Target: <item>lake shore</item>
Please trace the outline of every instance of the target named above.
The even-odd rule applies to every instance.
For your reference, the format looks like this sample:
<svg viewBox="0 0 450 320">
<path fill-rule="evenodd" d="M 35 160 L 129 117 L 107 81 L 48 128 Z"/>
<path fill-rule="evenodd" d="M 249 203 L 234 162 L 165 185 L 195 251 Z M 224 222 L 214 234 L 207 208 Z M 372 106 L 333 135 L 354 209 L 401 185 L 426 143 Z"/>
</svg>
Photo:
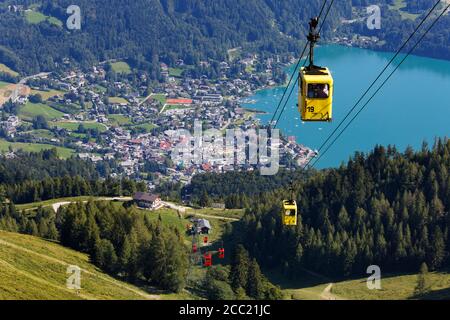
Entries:
<svg viewBox="0 0 450 320">
<path fill-rule="evenodd" d="M 437 137 L 450 136 L 450 130 L 444 119 L 450 118 L 450 110 L 441 102 L 449 100 L 443 94 L 450 86 L 450 61 L 416 56 L 410 56 L 389 82 L 378 94 L 344 135 L 319 164 L 319 168 L 335 167 L 348 160 L 356 151 L 369 152 L 377 145 L 395 145 L 403 151 L 408 145 L 419 149 L 424 140 L 431 142 Z M 297 100 L 297 89 L 292 95 L 280 120 L 278 128 L 287 136 L 295 136 L 297 142 L 312 149 L 318 149 L 377 75 L 391 58 L 392 53 L 334 45 L 321 46 L 317 54 L 317 63 L 329 66 L 335 80 L 334 122 L 330 123 L 302 123 L 296 106 Z M 269 88 L 261 88 L 253 95 L 246 98 L 251 104 L 242 104 L 242 108 L 248 108 L 264 112 L 256 115 L 263 124 L 267 124 L 271 119 L 285 88 L 280 86 Z M 422 110 L 423 105 L 433 105 L 436 110 L 424 117 Z M 443 93 L 428 97 L 420 93 L 425 90 Z M 286 69 L 290 76 L 294 65 L 289 65 Z M 388 74 L 396 66 L 394 65 L 387 70 Z"/>
</svg>

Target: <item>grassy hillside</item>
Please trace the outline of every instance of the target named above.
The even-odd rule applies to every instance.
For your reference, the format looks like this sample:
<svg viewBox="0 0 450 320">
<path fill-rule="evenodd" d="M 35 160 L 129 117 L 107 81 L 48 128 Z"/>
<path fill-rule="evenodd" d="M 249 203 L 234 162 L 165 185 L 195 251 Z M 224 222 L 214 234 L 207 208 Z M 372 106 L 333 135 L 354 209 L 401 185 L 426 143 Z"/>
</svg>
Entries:
<svg viewBox="0 0 450 320">
<path fill-rule="evenodd" d="M 381 280 L 382 290 L 368 290 L 366 284 L 367 278 L 353 280 L 341 282 L 334 284 L 331 292 L 339 296 L 343 296 L 350 299 L 369 300 L 394 300 L 415 299 L 419 298 L 414 295 L 414 291 L 417 284 L 417 274 L 412 274 L 408 275 L 385 275 Z M 426 277 L 427 284 L 430 289 L 429 293 L 420 298 L 423 299 L 431 299 L 446 300 L 450 299 L 450 274 L 447 272 L 431 272 Z"/>
<path fill-rule="evenodd" d="M 33 117 L 40 115 L 44 116 L 47 120 L 49 120 L 57 118 L 61 118 L 65 114 L 51 107 L 44 104 L 39 103 L 35 104 L 30 102 L 28 102 L 25 106 L 21 107 L 19 112 L 19 116 L 21 119 L 29 121 L 33 119 Z"/>
<path fill-rule="evenodd" d="M 150 295 L 135 287 L 116 280 L 106 275 L 90 263 L 87 255 L 63 247 L 55 243 L 29 236 L 0 231 L 0 263 L 1 267 L 0 278 L 0 300 L 9 299 L 117 299 L 158 299 L 158 296 Z M 69 265 L 77 265 L 82 269 L 81 282 L 82 288 L 78 296 L 74 291 L 67 289 L 66 284 L 67 275 L 66 270 Z"/>
<path fill-rule="evenodd" d="M 119 73 L 129 74 L 131 73 L 131 69 L 127 62 L 120 61 L 118 62 L 112 63 L 111 66 L 114 72 Z"/>
<path fill-rule="evenodd" d="M 381 282 L 381 290 L 369 290 L 367 287 L 367 277 L 355 279 L 343 280 L 336 281 L 311 272 L 306 271 L 296 280 L 290 280 L 276 272 L 268 272 L 266 273 L 273 282 L 281 286 L 287 299 L 302 300 L 397 300 L 420 299 L 429 299 L 446 300 L 450 299 L 450 273 L 444 271 L 440 272 L 431 272 L 426 275 L 426 283 L 429 288 L 429 293 L 419 297 L 415 296 L 414 292 L 417 284 L 418 274 L 390 274 L 382 275 Z"/>
<path fill-rule="evenodd" d="M 90 263 L 88 255 L 63 247 L 58 244 L 35 237 L 0 231 L 0 264 L 3 271 L 0 275 L 0 300 L 7 299 L 128 299 L 147 299 L 176 300 L 181 299 L 196 300 L 202 298 L 196 294 L 200 287 L 207 270 L 198 264 L 189 266 L 188 286 L 181 293 L 173 293 L 142 285 L 150 294 L 143 292 L 138 288 L 118 281 L 103 273 L 97 267 Z M 185 232 L 186 225 L 191 223 L 188 219 L 196 214 L 196 210 L 190 210 L 189 214 L 180 213 L 173 209 L 164 208 L 156 211 L 139 210 L 149 217 L 151 222 L 160 218 L 163 225 L 177 228 L 184 237 L 186 250 L 190 250 L 191 244 L 191 238 Z M 83 269 L 82 280 L 82 290 L 79 295 L 65 288 L 66 275 L 65 271 L 68 265 L 78 265 Z M 89 197 L 76 197 L 70 198 L 58 199 L 16 206 L 18 210 L 32 210 L 38 206 L 49 206 L 56 203 L 65 204 L 72 201 L 85 201 Z M 224 220 L 219 216 L 211 215 L 211 223 L 214 231 L 209 235 L 212 242 L 219 241 L 226 223 L 234 222 Z M 212 243 L 211 251 L 217 250 L 216 243 Z M 114 205 L 122 206 L 124 202 L 114 201 Z M 198 210 L 199 215 L 205 214 L 208 210 Z M 115 287 L 114 283 L 120 283 L 127 288 L 121 286 Z M 228 210 L 222 210 L 223 215 L 227 216 Z M 239 211 L 234 210 L 229 212 L 235 214 Z M 52 290 L 42 290 L 47 286 Z M 129 291 L 128 287 L 139 292 Z M 28 211 L 28 215 L 33 215 L 32 211 Z M 215 264 L 220 262 L 215 258 Z M 19 276 L 21 281 L 15 281 Z"/>
<path fill-rule="evenodd" d="M 13 143 L 0 139 L 0 152 L 8 152 L 10 147 L 14 150 L 22 150 L 28 152 L 38 152 L 42 150 L 48 150 L 56 148 L 59 157 L 63 159 L 69 158 L 74 154 L 74 150 L 67 148 L 61 147 L 57 147 L 53 145 L 45 144 L 24 143 L 16 142 L 18 143 Z"/>
<path fill-rule="evenodd" d="M 9 74 L 13 76 L 17 76 L 20 74 L 18 73 L 7 66 L 1 63 L 0 64 L 0 72 L 4 72 Z"/>
<path fill-rule="evenodd" d="M 33 24 L 38 24 L 47 21 L 57 26 L 62 27 L 63 25 L 62 21 L 54 17 L 48 16 L 45 15 L 37 11 L 34 11 L 30 10 L 25 12 L 25 16 L 28 23 Z"/>
<path fill-rule="evenodd" d="M 43 100 L 47 101 L 50 98 L 56 96 L 63 96 L 65 92 L 60 90 L 56 90 L 52 89 L 52 90 L 45 91 L 37 90 L 31 90 L 31 94 L 40 94 Z"/>
<path fill-rule="evenodd" d="M 84 121 L 86 122 L 57 122 L 50 124 L 52 125 L 56 125 L 57 127 L 66 129 L 72 131 L 77 131 L 81 123 L 84 127 L 86 129 L 97 129 L 101 132 L 105 132 L 108 128 L 103 124 L 95 122 L 90 122 Z"/>
</svg>

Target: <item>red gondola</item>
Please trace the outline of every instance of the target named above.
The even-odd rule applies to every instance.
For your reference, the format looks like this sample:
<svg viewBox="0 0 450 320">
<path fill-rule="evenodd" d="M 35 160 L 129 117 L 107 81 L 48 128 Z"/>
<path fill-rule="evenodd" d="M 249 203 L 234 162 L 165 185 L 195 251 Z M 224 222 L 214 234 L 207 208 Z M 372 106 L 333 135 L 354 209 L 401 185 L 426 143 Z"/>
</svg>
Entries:
<svg viewBox="0 0 450 320">
<path fill-rule="evenodd" d="M 193 244 L 192 249 L 193 253 L 196 253 L 197 251 L 197 245 L 195 244 Z"/>
<path fill-rule="evenodd" d="M 208 243 L 208 238 L 206 235 L 203 239 L 203 243 L 206 244 Z"/>
<path fill-rule="evenodd" d="M 219 259 L 224 259 L 225 257 L 225 252 L 224 248 L 219 248 L 218 253 L 219 251 Z"/>
<path fill-rule="evenodd" d="M 211 267 L 212 265 L 212 254 L 208 253 L 206 254 L 204 254 L 204 267 Z"/>
</svg>

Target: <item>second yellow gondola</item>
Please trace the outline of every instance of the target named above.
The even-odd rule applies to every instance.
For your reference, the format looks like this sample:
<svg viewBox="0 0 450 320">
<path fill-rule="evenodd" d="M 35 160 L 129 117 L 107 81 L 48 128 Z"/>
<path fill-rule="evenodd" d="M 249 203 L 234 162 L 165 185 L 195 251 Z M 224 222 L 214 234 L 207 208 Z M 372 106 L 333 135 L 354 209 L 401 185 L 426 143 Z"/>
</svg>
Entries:
<svg viewBox="0 0 450 320">
<path fill-rule="evenodd" d="M 287 226 L 293 226 L 297 225 L 297 217 L 298 213 L 296 201 L 294 200 L 284 200 L 283 203 L 283 224 Z"/>
</svg>

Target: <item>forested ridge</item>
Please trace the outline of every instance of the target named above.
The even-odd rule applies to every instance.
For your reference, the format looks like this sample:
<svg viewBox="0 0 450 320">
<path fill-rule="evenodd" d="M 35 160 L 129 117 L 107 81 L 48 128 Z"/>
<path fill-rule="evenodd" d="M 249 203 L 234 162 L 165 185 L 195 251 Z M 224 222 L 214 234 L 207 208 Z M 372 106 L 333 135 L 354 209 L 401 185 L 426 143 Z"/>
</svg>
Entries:
<svg viewBox="0 0 450 320">
<path fill-rule="evenodd" d="M 355 34 L 367 36 L 376 36 L 380 41 L 374 43 L 370 43 L 365 46 L 371 49 L 387 51 L 396 51 L 402 44 L 410 36 L 421 21 L 438 0 L 411 0 L 403 1 L 403 4 L 396 0 L 381 0 L 374 3 L 368 0 L 352 0 L 352 4 L 364 8 L 375 4 L 381 7 L 381 28 L 370 30 L 367 26 L 367 20 L 358 21 L 351 24 L 341 24 L 339 31 L 351 38 Z M 450 16 L 447 11 L 439 20 L 422 40 L 419 46 L 414 50 L 414 54 L 435 58 L 450 59 Z M 419 31 L 404 51 L 407 52 L 419 38 L 448 4 L 446 1 L 442 1 L 427 20 Z M 406 18 L 401 15 L 411 15 L 411 18 Z M 392 8 L 398 7 L 400 3 L 400 8 L 396 10 Z"/>
<path fill-rule="evenodd" d="M 110 178 L 111 169 L 116 167 L 116 163 L 112 161 L 102 161 L 95 163 L 75 157 L 64 160 L 58 158 L 56 149 L 35 153 L 19 152 L 12 158 L 0 155 L 0 199 L 3 203 L 6 199 L 16 204 L 21 204 L 66 197 L 89 196 L 130 196 L 137 191 L 145 191 L 146 187 L 144 183 L 121 177 Z"/>
<path fill-rule="evenodd" d="M 91 67 L 93 63 L 110 59 L 126 59 L 133 67 L 147 72 L 152 79 L 160 79 L 159 62 L 163 61 L 173 66 L 178 59 L 183 59 L 186 64 L 197 65 L 203 60 L 222 61 L 227 59 L 227 50 L 240 47 L 249 52 L 276 54 L 299 53 L 308 30 L 308 20 L 319 13 L 323 0 L 297 0 L 289 1 L 267 0 L 137 0 L 133 1 L 107 0 L 88 1 L 84 0 L 16 0 L 0 3 L 0 31 L 4 36 L 0 38 L 0 62 L 23 74 L 32 74 L 41 71 L 50 71 L 62 67 L 65 58 L 82 67 Z M 377 36 L 382 41 L 368 46 L 373 49 L 396 50 L 409 35 L 425 13 L 434 4 L 434 0 L 408 1 L 405 8 L 393 10 L 394 0 L 379 1 L 382 15 L 382 28 L 378 30 L 368 30 L 365 19 L 351 24 L 343 24 L 341 19 L 352 19 L 352 6 L 362 10 L 373 3 L 363 0 L 336 0 L 322 31 L 324 41 L 328 41 L 337 36 L 351 37 L 355 34 Z M 445 15 L 414 53 L 439 58 L 449 59 L 449 33 L 450 15 Z M 41 5 L 36 10 L 61 22 L 62 26 L 46 21 L 36 24 L 29 24 L 22 13 L 8 12 L 8 4 Z M 82 8 L 82 29 L 69 31 L 64 27 L 67 17 L 66 8 L 74 3 Z M 418 15 L 416 19 L 402 19 L 400 10 Z"/>
<path fill-rule="evenodd" d="M 225 60 L 229 49 L 241 46 L 252 47 L 258 52 L 284 53 L 299 51 L 299 34 L 304 34 L 307 27 L 307 17 L 318 14 L 322 0 L 297 0 L 288 2 L 268 0 L 210 0 L 206 1 L 194 0 L 136 0 L 132 1 L 104 0 L 89 1 L 85 0 L 38 1 L 28 0 L 7 1 L 0 8 L 0 32 L 9 36 L 0 38 L 0 61 L 21 72 L 30 73 L 54 69 L 56 63 L 62 64 L 63 58 L 68 58 L 82 66 L 89 67 L 96 61 L 101 61 L 112 58 L 127 58 L 135 66 L 148 71 L 156 78 L 160 59 L 172 65 L 178 59 L 184 59 L 186 64 L 196 65 L 201 60 L 216 59 Z M 41 4 L 40 11 L 65 23 L 67 19 L 66 8 L 70 5 L 78 5 L 82 10 L 82 25 L 81 30 L 70 31 L 49 22 L 29 24 L 22 15 L 6 11 L 8 3 L 21 4 Z"/>
<path fill-rule="evenodd" d="M 339 168 L 315 172 L 311 178 L 295 185 L 300 219 L 297 227 L 284 227 L 281 223 L 281 200 L 289 196 L 289 190 L 284 188 L 252 197 L 245 216 L 229 235 L 229 240 L 243 245 L 265 267 L 282 267 L 286 275 L 294 276 L 306 268 L 332 276 L 362 275 L 369 265 L 375 264 L 380 266 L 384 272 L 416 272 L 423 261 L 432 270 L 449 267 L 450 239 L 450 174 L 450 140 L 437 140 L 431 151 L 425 144 L 421 151 L 415 152 L 409 147 L 403 154 L 391 146 L 387 147 L 378 146 L 368 155 L 359 153 L 346 165 Z M 245 175 L 239 179 L 245 180 Z"/>
</svg>

